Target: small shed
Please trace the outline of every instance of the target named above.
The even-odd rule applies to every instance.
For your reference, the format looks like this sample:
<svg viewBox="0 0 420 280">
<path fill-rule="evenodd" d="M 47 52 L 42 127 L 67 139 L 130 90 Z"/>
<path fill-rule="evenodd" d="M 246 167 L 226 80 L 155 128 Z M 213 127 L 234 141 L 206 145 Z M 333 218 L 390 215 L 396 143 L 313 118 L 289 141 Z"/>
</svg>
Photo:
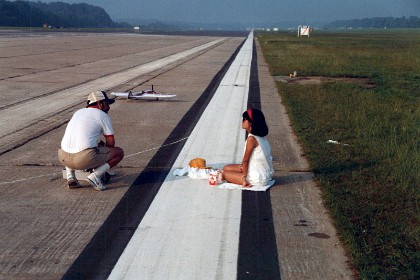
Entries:
<svg viewBox="0 0 420 280">
<path fill-rule="evenodd" d="M 308 26 L 298 26 L 298 37 L 304 36 L 308 36 L 309 38 L 310 31 L 310 27 Z"/>
</svg>

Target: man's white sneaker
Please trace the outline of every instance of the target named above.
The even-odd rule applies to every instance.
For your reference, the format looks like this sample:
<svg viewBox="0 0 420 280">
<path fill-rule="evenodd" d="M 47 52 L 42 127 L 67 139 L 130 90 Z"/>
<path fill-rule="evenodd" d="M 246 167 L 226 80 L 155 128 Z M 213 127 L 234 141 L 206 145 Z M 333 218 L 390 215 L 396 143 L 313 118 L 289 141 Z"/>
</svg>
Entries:
<svg viewBox="0 0 420 280">
<path fill-rule="evenodd" d="M 92 174 L 88 175 L 86 179 L 88 182 L 95 190 L 102 191 L 106 189 L 106 187 L 102 182 L 101 178 L 99 178 L 94 174 L 96 173 L 90 173 Z"/>
<path fill-rule="evenodd" d="M 68 184 L 68 188 L 71 189 L 80 188 L 81 186 L 77 179 L 75 178 L 69 177 L 71 178 L 67 179 Z"/>
</svg>

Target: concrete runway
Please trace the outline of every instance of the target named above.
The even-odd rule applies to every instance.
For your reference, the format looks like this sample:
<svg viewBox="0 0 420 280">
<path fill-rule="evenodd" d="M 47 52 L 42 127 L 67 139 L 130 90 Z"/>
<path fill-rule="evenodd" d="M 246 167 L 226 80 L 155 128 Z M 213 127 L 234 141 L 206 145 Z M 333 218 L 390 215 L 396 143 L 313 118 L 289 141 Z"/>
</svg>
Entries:
<svg viewBox="0 0 420 280">
<path fill-rule="evenodd" d="M 160 188 L 159 192 L 110 275 L 110 279 L 236 279 L 241 212 L 241 192 L 221 190 L 214 187 L 209 187 L 207 180 L 197 180 L 175 177 L 172 169 Z M 200 156 L 206 159 L 208 165 L 214 169 L 221 168 L 226 164 L 241 161 L 245 136 L 244 130 L 240 128 L 242 112 L 247 105 L 250 67 L 252 58 L 253 36 L 250 35 L 222 80 L 215 94 L 203 113 L 174 164 L 175 168 L 187 166 L 191 159 Z"/>
<path fill-rule="evenodd" d="M 224 67 L 244 41 L 245 37 L 149 36 L 109 34 L 64 34 L 31 36 L 0 37 L 0 113 L 3 119 L 17 115 L 0 123 L 4 132 L 0 137 L 1 166 L 0 197 L 0 219 L 1 223 L 0 258 L 0 279 L 56 279 L 65 276 L 83 275 L 87 278 L 106 278 L 148 210 L 156 195 L 160 193 L 161 184 L 172 167 L 186 140 L 212 98 L 215 90 L 214 86 L 223 76 Z M 259 101 L 250 97 L 249 102 L 257 102 L 266 115 L 270 130 L 269 139 L 273 149 L 276 185 L 267 193 L 252 195 L 233 191 L 221 190 L 224 195 L 242 196 L 242 205 L 264 203 L 269 209 L 255 208 L 258 214 L 249 219 L 244 217 L 247 210 L 241 209 L 241 219 L 257 228 L 256 232 L 242 235 L 238 242 L 238 251 L 229 252 L 233 261 L 238 258 L 237 268 L 226 266 L 230 274 L 215 274 L 217 279 L 248 278 L 264 278 L 268 275 L 284 279 L 350 279 L 352 276 L 342 249 L 320 198 L 319 190 L 311 179 L 309 168 L 294 138 L 285 112 L 257 45 L 258 60 L 254 60 L 254 71 L 250 75 L 259 92 Z M 117 101 L 110 110 L 116 132 L 117 145 L 123 147 L 127 156 L 115 169 L 117 176 L 111 181 L 106 192 L 97 192 L 88 186 L 77 190 L 68 190 L 61 174 L 56 153 L 66 122 L 75 110 L 84 106 L 86 93 L 97 85 L 103 90 L 143 89 L 153 84 L 157 90 L 178 94 L 173 101 L 148 102 L 125 100 Z M 244 246 L 245 236 L 262 244 Z M 252 256 L 248 247 L 261 259 L 242 260 Z M 178 260 L 184 254 L 181 246 L 178 255 L 174 253 L 173 258 Z M 254 237 L 266 232 L 270 235 L 268 239 Z M 205 268 L 194 267 L 195 273 L 206 272 Z M 207 186 L 199 186 L 206 192 L 215 190 Z M 274 254 L 278 260 L 268 262 L 260 260 L 273 259 Z M 212 227 L 211 219 L 204 227 Z M 204 150 L 197 149 L 198 157 Z M 180 188 L 178 196 L 185 195 Z M 176 224 L 177 214 L 171 222 Z M 183 279 L 174 274 L 173 279 Z M 96 261 L 89 265 L 89 258 Z M 41 107 L 50 103 L 51 107 Z M 206 275 L 197 278 L 207 279 Z"/>
</svg>

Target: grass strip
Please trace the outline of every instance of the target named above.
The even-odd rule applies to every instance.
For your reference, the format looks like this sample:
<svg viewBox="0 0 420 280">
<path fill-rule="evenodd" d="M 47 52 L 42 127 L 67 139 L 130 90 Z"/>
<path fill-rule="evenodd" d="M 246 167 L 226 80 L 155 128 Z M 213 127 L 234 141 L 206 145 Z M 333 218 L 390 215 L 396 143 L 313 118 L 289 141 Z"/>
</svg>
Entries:
<svg viewBox="0 0 420 280">
<path fill-rule="evenodd" d="M 278 82 L 278 89 L 286 106 L 294 128 L 301 142 L 323 194 L 324 202 L 331 212 L 338 231 L 357 270 L 361 279 L 419 279 L 419 220 L 420 152 L 420 104 L 419 100 L 420 76 L 420 36 L 418 31 L 383 31 L 379 32 L 341 33 L 316 33 L 310 38 L 298 38 L 289 33 L 269 34 L 257 34 L 272 75 L 286 76 L 295 71 L 301 76 L 368 78 L 371 86 L 338 81 L 326 82 L 316 85 Z M 330 144 L 327 140 L 334 140 L 340 144 Z"/>
</svg>

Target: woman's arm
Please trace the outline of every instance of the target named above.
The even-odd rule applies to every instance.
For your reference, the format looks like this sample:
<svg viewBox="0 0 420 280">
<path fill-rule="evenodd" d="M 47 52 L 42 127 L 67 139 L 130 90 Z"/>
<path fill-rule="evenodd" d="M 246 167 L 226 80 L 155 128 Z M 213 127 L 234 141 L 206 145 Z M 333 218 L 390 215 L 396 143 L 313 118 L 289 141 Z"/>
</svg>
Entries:
<svg viewBox="0 0 420 280">
<path fill-rule="evenodd" d="M 246 178 L 248 173 L 249 161 L 253 151 L 258 145 L 258 141 L 253 136 L 249 136 L 247 140 L 245 152 L 244 151 L 244 156 L 242 162 L 242 176 L 243 180 L 242 184 L 243 186 L 247 186 L 251 185 L 247 182 Z"/>
</svg>

